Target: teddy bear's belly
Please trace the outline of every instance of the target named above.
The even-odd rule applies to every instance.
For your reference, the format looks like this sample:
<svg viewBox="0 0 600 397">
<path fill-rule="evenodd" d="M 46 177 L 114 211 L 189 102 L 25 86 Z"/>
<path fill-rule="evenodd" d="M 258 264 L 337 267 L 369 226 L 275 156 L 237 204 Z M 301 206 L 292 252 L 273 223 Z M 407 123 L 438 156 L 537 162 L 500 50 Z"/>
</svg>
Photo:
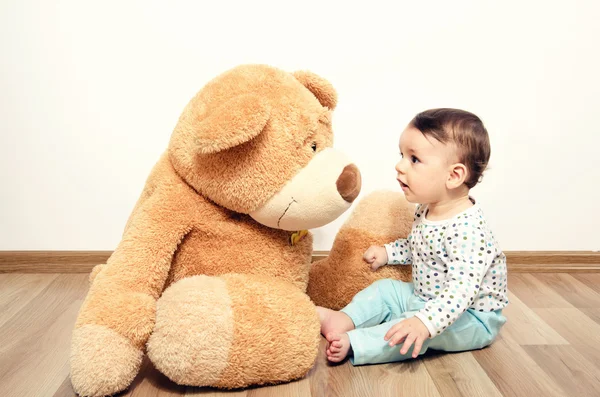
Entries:
<svg viewBox="0 0 600 397">
<path fill-rule="evenodd" d="M 183 278 L 195 275 L 209 275 L 214 276 L 229 273 L 236 273 L 257 274 L 271 276 L 291 282 L 303 291 L 306 291 L 309 270 L 312 254 L 312 235 L 309 234 L 293 245 L 290 242 L 291 232 L 262 227 L 243 225 L 238 225 L 225 231 L 220 228 L 216 231 L 192 230 L 180 244 L 174 258 L 167 283 L 165 287 Z"/>
</svg>

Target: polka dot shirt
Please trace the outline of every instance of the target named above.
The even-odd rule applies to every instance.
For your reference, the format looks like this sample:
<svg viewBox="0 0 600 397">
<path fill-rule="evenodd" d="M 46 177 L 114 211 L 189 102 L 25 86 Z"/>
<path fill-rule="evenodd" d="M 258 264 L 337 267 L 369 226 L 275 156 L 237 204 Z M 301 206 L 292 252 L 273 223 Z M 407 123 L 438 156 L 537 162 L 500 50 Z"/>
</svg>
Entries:
<svg viewBox="0 0 600 397">
<path fill-rule="evenodd" d="M 432 338 L 439 335 L 457 319 L 467 309 L 479 311 L 495 311 L 508 306 L 506 257 L 499 247 L 487 225 L 481 209 L 472 198 L 474 206 L 448 220 L 432 221 L 426 219 L 427 205 L 417 205 L 412 231 L 407 239 L 401 239 L 385 245 L 389 265 L 407 265 L 412 263 L 414 293 L 428 303 L 416 315 L 427 327 Z"/>
</svg>

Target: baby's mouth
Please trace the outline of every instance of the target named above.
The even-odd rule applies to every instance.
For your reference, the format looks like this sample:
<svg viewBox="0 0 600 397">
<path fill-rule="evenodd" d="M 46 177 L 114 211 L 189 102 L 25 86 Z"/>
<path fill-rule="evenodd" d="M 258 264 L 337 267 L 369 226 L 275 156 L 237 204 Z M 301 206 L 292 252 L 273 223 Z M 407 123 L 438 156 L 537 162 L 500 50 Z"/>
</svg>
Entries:
<svg viewBox="0 0 600 397">
<path fill-rule="evenodd" d="M 399 180 L 398 181 L 400 184 L 402 188 L 408 188 L 408 185 Z"/>
</svg>

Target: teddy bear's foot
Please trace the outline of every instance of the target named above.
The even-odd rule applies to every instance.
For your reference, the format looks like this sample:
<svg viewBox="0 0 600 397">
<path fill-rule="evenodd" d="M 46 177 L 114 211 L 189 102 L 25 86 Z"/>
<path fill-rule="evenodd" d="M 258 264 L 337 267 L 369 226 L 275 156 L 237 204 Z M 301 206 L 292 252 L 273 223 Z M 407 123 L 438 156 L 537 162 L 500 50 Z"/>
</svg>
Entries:
<svg viewBox="0 0 600 397">
<path fill-rule="evenodd" d="M 139 370 L 143 356 L 143 352 L 134 346 L 128 339 L 107 327 L 96 325 L 86 325 L 74 330 L 73 335 L 70 361 L 71 371 L 71 381 L 75 392 L 81 396 L 100 396 L 111 395 L 126 389 L 132 382 Z"/>
<path fill-rule="evenodd" d="M 314 306 L 304 293 L 289 283 L 262 276 L 230 274 L 219 277 L 196 276 L 181 280 L 167 289 L 157 303 L 157 317 L 155 329 L 148 342 L 148 355 L 155 367 L 176 383 L 195 386 L 208 386 L 224 388 L 235 388 L 258 384 L 276 383 L 288 381 L 302 377 L 310 370 L 316 358 L 319 341 L 319 320 Z"/>
</svg>

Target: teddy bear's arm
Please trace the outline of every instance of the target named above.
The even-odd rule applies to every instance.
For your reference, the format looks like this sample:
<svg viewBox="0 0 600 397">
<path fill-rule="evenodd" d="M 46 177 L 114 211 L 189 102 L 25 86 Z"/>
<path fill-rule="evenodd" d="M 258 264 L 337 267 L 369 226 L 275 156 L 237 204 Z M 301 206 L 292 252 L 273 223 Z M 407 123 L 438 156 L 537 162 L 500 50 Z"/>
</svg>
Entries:
<svg viewBox="0 0 600 397">
<path fill-rule="evenodd" d="M 71 378 L 76 391 L 83 395 L 99 395 L 112 394 L 127 387 L 138 372 L 146 343 L 155 323 L 156 300 L 161 294 L 168 276 L 173 256 L 179 244 L 189 231 L 195 204 L 184 188 L 171 187 L 157 191 L 136 209 L 121 242 L 101 272 L 97 274 L 79 314 L 73 335 L 71 362 Z"/>
</svg>

